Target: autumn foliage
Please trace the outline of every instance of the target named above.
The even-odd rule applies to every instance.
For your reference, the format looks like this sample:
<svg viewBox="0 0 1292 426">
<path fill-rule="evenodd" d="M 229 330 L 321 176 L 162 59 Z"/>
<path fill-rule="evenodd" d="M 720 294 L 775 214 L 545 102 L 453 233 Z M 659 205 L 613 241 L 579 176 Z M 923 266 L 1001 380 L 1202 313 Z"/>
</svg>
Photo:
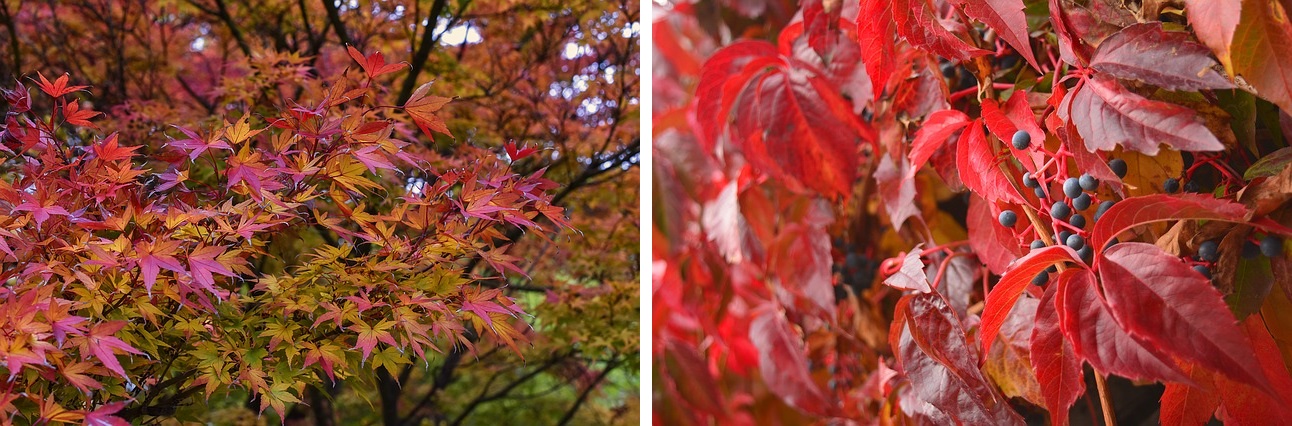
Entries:
<svg viewBox="0 0 1292 426">
<path fill-rule="evenodd" d="M 456 261 L 478 255 L 500 272 L 521 272 L 505 249 L 492 243 L 508 225 L 543 233 L 538 218 L 565 225 L 563 209 L 549 204 L 554 183 L 537 174 L 516 175 L 504 160 L 488 155 L 465 167 L 433 171 L 425 158 L 391 135 L 396 122 L 374 99 L 373 78 L 402 67 L 350 49 L 363 71 L 338 75 L 318 98 L 285 106 L 278 116 L 259 118 L 235 110 L 224 123 L 205 128 L 175 127 L 177 139 L 151 146 L 97 130 L 91 119 L 100 114 L 80 105 L 85 86 L 70 86 L 67 74 L 50 81 L 38 73 L 35 93 L 21 82 L 3 93 L 9 105 L 3 134 L 6 179 L 0 181 L 0 201 L 9 211 L 0 218 L 0 249 L 5 255 L 2 343 L 5 365 L 4 415 L 33 421 L 122 421 L 114 415 L 130 402 L 212 393 L 236 386 L 258 396 L 261 410 L 299 401 L 306 385 L 346 378 L 360 369 L 394 368 L 458 346 L 473 347 L 467 330 L 477 330 L 514 348 L 524 339 L 513 320 L 524 311 L 500 291 L 473 284 Z M 265 252 L 272 237 L 298 227 L 319 227 L 337 235 L 337 241 L 319 247 L 287 275 L 254 274 L 247 260 Z M 449 132 L 436 112 L 451 99 L 432 95 L 428 83 L 399 108 L 426 132 Z M 434 175 L 408 192 L 391 195 L 379 181 L 403 179 L 396 165 Z"/>
<path fill-rule="evenodd" d="M 658 424 L 850 422 L 889 424 L 986 424 L 1130 422 L 1268 424 L 1292 418 L 1292 361 L 1288 238 L 1292 236 L 1292 148 L 1288 147 L 1292 34 L 1285 3 L 1264 1 L 950 0 L 680 1 L 656 7 L 654 281 L 655 416 Z"/>
</svg>

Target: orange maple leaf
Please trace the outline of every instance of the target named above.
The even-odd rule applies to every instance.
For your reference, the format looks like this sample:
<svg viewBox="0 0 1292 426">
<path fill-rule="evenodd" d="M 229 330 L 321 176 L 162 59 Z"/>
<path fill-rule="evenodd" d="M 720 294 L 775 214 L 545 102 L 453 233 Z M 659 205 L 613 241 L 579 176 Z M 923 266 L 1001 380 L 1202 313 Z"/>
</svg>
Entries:
<svg viewBox="0 0 1292 426">
<path fill-rule="evenodd" d="M 423 132 L 433 138 L 433 132 L 438 132 L 453 137 L 444 121 L 435 114 L 446 104 L 454 99 L 427 94 L 432 83 L 431 81 L 417 88 L 404 105 L 404 109 Z"/>
</svg>

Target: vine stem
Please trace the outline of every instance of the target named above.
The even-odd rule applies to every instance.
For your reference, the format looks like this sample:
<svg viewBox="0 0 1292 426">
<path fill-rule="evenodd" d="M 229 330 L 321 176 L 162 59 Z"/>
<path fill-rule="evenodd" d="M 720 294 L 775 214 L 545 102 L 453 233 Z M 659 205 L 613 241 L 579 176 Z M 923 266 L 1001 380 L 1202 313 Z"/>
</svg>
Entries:
<svg viewBox="0 0 1292 426">
<path fill-rule="evenodd" d="M 1110 426 L 1115 426 L 1116 422 L 1113 416 L 1113 410 L 1110 399 L 1107 392 L 1105 379 L 1103 375 L 1096 372 L 1095 379 L 1103 413 L 1104 421 L 1105 425 Z"/>
</svg>

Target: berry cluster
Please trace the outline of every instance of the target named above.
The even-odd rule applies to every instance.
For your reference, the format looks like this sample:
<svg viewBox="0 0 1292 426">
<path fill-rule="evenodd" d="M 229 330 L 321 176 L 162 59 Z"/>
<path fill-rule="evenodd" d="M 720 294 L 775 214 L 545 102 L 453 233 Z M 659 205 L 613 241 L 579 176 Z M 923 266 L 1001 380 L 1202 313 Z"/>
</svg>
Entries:
<svg viewBox="0 0 1292 426">
<path fill-rule="evenodd" d="M 1029 247 L 1034 250 L 1046 247 L 1047 243 L 1041 238 L 1041 232 L 1046 232 L 1056 244 L 1063 244 L 1077 251 L 1082 260 L 1088 263 L 1092 261 L 1094 250 L 1087 242 L 1089 234 L 1088 227 L 1095 222 L 1114 204 L 1114 200 L 1100 200 L 1096 193 L 1101 182 L 1089 173 L 1074 177 L 1066 175 L 1067 163 L 1073 155 L 1062 147 L 1057 152 L 1050 154 L 1050 160 L 1034 174 L 1030 172 L 1022 174 L 1022 182 L 1024 186 L 1032 189 L 1038 201 L 1037 212 L 1042 220 L 1047 214 L 1051 223 L 1050 230 L 1043 231 L 1034 223 L 1032 229 L 1034 237 Z M 1013 135 L 1011 142 L 1015 149 L 1026 151 L 1033 147 L 1030 136 L 1026 131 L 1020 130 Z M 997 218 L 1002 226 L 1012 228 L 1017 222 L 1019 212 L 1004 209 Z M 1120 179 L 1127 174 L 1127 163 L 1119 158 L 1109 161 L 1109 166 Z M 1056 269 L 1052 267 L 1037 276 L 1033 282 L 1038 285 L 1044 285 Z M 1060 184 L 1062 198 L 1056 199 L 1051 197 L 1054 193 L 1051 189 L 1053 184 Z M 1088 211 L 1098 201 L 1097 207 L 1091 218 L 1087 218 Z"/>
<path fill-rule="evenodd" d="M 1250 259 L 1259 255 L 1263 255 L 1267 257 L 1276 257 L 1283 253 L 1284 247 L 1284 242 L 1282 238 L 1271 234 L 1264 237 L 1257 243 L 1250 239 L 1244 240 L 1241 252 L 1242 257 Z M 1193 269 L 1208 279 L 1212 278 L 1211 268 L 1219 259 L 1219 244 L 1214 240 L 1209 240 L 1201 243 L 1197 251 Z"/>
</svg>

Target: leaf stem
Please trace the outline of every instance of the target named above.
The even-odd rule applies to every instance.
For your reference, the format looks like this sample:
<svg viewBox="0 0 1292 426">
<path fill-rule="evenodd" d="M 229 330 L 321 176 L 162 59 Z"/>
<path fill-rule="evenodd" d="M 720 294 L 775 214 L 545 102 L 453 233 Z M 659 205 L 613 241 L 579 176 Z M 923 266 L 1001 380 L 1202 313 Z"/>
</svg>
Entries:
<svg viewBox="0 0 1292 426">
<path fill-rule="evenodd" d="M 1113 408 L 1111 404 L 1111 401 L 1108 395 L 1106 381 L 1103 375 L 1096 372 L 1095 379 L 1100 401 L 1105 425 L 1110 426 L 1115 426 L 1116 422 L 1113 413 Z"/>
</svg>

